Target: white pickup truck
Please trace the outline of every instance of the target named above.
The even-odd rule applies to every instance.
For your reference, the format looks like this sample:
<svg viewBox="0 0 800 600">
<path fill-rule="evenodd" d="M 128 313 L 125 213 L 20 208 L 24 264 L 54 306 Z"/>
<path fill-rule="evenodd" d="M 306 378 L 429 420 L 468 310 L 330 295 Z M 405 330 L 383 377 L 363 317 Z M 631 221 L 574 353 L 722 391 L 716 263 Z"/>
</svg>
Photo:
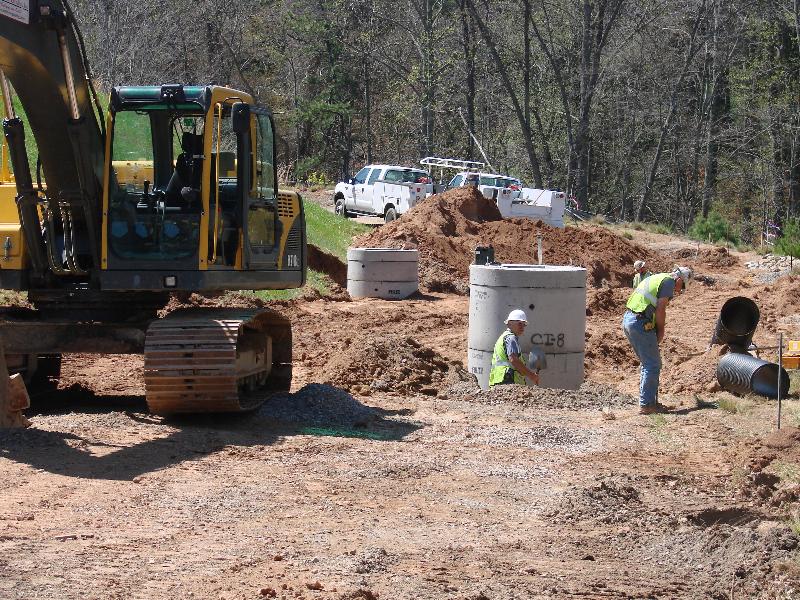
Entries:
<svg viewBox="0 0 800 600">
<path fill-rule="evenodd" d="M 402 166 L 377 164 L 365 166 L 352 178 L 345 182 L 340 182 L 336 185 L 334 193 L 335 213 L 346 217 L 351 214 L 374 215 L 381 216 L 389 223 L 434 192 L 431 176 L 426 171 Z"/>
</svg>

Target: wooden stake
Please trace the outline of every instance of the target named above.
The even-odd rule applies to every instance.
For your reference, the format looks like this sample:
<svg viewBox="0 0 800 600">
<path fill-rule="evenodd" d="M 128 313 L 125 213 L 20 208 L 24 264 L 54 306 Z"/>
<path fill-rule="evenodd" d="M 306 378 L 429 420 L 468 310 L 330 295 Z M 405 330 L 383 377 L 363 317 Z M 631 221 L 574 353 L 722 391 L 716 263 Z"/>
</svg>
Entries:
<svg viewBox="0 0 800 600">
<path fill-rule="evenodd" d="M 0 341 L 0 427 L 7 428 L 21 428 L 28 427 L 30 423 L 21 412 L 31 404 L 21 375 L 16 373 L 13 377 L 9 377 L 3 344 Z"/>
</svg>

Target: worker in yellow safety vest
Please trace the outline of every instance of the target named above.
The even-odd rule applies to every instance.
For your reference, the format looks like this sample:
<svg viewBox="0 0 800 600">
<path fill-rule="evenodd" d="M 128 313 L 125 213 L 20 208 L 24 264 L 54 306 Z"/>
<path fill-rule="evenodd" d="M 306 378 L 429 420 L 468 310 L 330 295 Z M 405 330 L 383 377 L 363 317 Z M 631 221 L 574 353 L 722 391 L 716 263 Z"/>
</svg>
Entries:
<svg viewBox="0 0 800 600">
<path fill-rule="evenodd" d="M 528 367 L 522 360 L 518 337 L 523 334 L 527 323 L 527 317 L 524 311 L 517 309 L 510 312 L 506 320 L 507 329 L 501 334 L 495 344 L 492 359 L 492 364 L 489 379 L 489 385 L 493 386 L 501 384 L 513 384 L 526 385 L 525 377 L 529 379 L 535 384 L 539 384 L 539 375 Z"/>
<path fill-rule="evenodd" d="M 632 287 L 635 289 L 642 281 L 653 274 L 648 270 L 647 270 L 645 261 L 637 260 L 634 264 L 634 268 L 635 274 L 633 279 L 633 283 Z"/>
<path fill-rule="evenodd" d="M 628 299 L 622 323 L 623 330 L 639 359 L 641 364 L 640 381 L 640 414 L 650 414 L 663 410 L 664 406 L 658 403 L 658 389 L 661 364 L 659 345 L 664 338 L 667 305 L 674 296 L 680 294 L 687 286 L 692 274 L 691 269 L 676 266 L 672 272 L 652 275 L 642 280 Z"/>
</svg>

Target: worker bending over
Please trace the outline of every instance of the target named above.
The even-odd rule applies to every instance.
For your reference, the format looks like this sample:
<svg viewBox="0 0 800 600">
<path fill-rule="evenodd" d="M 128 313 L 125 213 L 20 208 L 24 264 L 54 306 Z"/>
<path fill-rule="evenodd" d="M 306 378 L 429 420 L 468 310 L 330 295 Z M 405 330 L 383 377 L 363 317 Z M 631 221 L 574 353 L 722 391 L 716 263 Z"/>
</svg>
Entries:
<svg viewBox="0 0 800 600">
<path fill-rule="evenodd" d="M 649 276 L 638 285 L 627 301 L 627 308 L 622 321 L 623 330 L 641 362 L 640 389 L 640 414 L 652 414 L 664 408 L 658 402 L 658 389 L 661 364 L 659 345 L 664 338 L 667 306 L 671 298 L 684 290 L 692 276 L 692 271 L 685 267 L 675 267 L 671 273 L 661 273 Z"/>
<path fill-rule="evenodd" d="M 645 261 L 637 260 L 634 264 L 634 268 L 635 274 L 633 279 L 633 283 L 632 287 L 635 289 L 641 282 L 643 280 L 652 275 L 650 271 L 646 269 L 646 265 Z"/>
<path fill-rule="evenodd" d="M 525 377 L 529 378 L 535 384 L 539 384 L 539 375 L 528 367 L 522 360 L 518 337 L 523 334 L 527 323 L 527 318 L 524 311 L 517 309 L 510 312 L 506 320 L 507 329 L 502 333 L 495 344 L 492 359 L 492 365 L 489 378 L 489 385 L 493 386 L 501 384 L 513 384 L 526 385 Z"/>
</svg>

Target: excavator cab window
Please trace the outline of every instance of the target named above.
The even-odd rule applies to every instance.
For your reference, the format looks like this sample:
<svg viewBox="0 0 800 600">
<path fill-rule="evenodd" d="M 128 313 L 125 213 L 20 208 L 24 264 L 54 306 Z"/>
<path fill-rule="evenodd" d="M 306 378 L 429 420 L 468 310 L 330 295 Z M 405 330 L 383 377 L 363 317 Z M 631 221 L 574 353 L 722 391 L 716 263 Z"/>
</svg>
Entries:
<svg viewBox="0 0 800 600">
<path fill-rule="evenodd" d="M 276 242 L 276 230 L 278 223 L 275 201 L 276 197 L 274 154 L 274 138 L 272 122 L 267 114 L 255 114 L 256 135 L 253 144 L 254 167 L 255 173 L 247 214 L 247 231 L 251 260 L 257 263 L 273 253 Z"/>
<path fill-rule="evenodd" d="M 203 121 L 202 114 L 188 115 L 162 108 L 146 110 L 120 110 L 114 115 L 109 200 L 109 247 L 116 257 L 133 262 L 190 260 L 197 255 L 200 217 L 200 173 L 202 166 L 202 133 Z M 183 155 L 174 155 L 175 124 L 180 123 L 179 131 Z M 191 127 L 185 127 L 185 118 L 195 118 Z"/>
</svg>

